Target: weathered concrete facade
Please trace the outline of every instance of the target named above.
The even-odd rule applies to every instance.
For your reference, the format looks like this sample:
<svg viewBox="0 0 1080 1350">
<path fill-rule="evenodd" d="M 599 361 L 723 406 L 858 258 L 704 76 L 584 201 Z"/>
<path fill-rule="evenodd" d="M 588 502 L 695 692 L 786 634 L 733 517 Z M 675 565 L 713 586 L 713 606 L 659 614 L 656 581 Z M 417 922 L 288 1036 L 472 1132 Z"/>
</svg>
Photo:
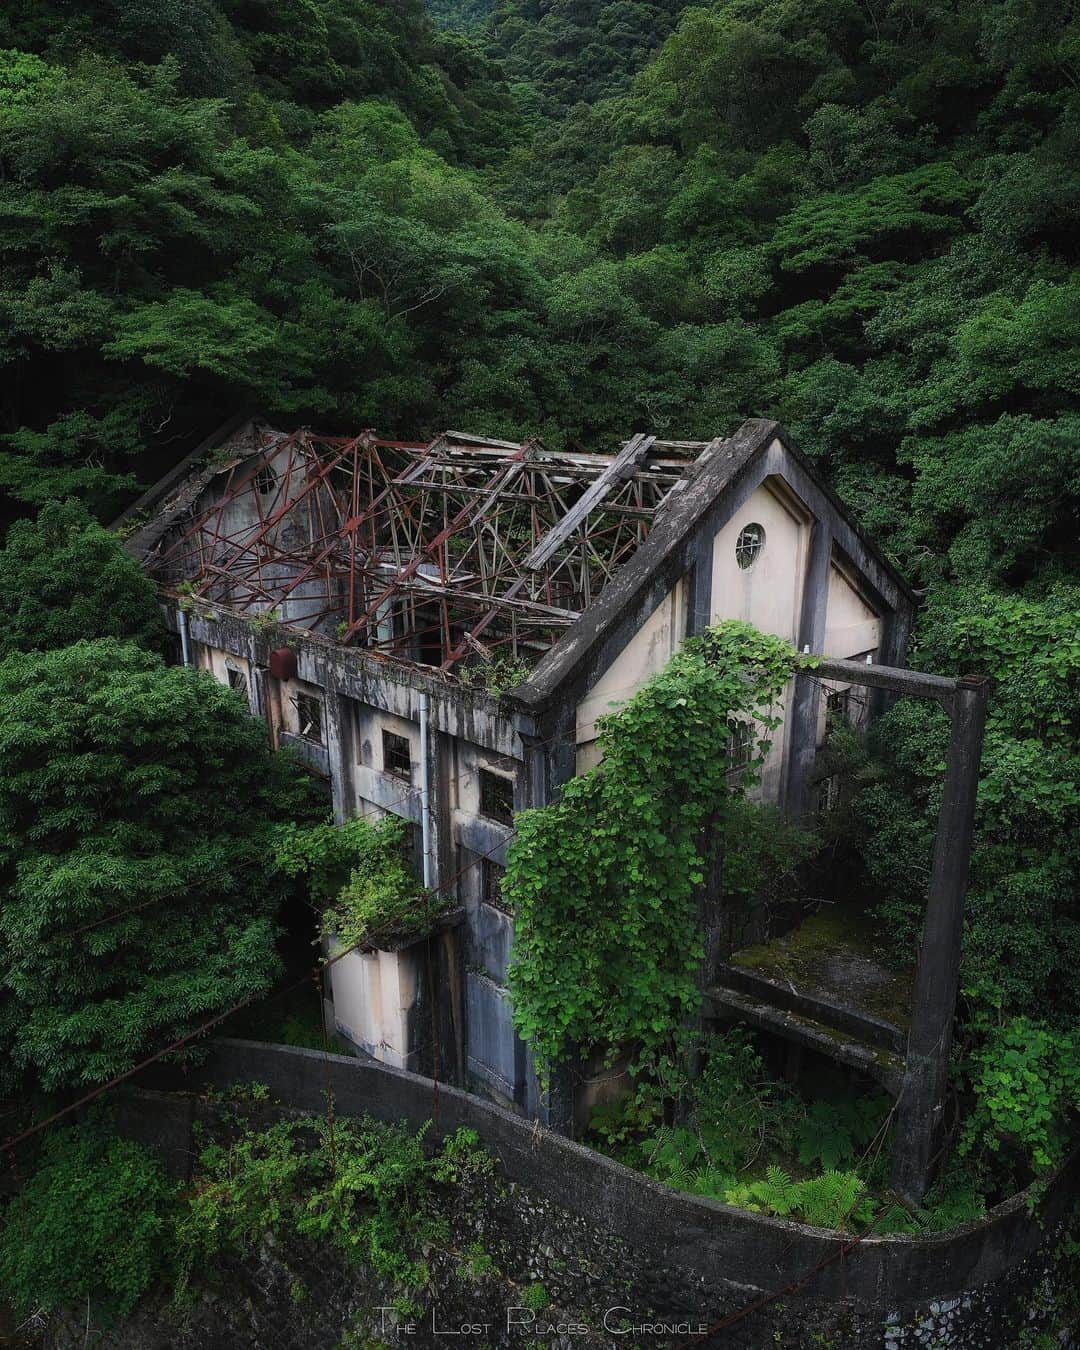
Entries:
<svg viewBox="0 0 1080 1350">
<path fill-rule="evenodd" d="M 506 981 L 514 925 L 498 893 L 515 811 L 549 802 L 568 779 L 597 762 L 596 718 L 630 697 L 689 636 L 726 617 L 742 618 L 814 652 L 896 665 L 901 659 L 914 606 L 902 581 L 772 421 L 750 421 L 730 438 L 695 444 L 634 437 L 612 457 L 551 454 L 533 442 L 520 446 L 449 434 L 424 447 L 364 439 L 315 445 L 247 421 L 218 436 L 136 505 L 130 549 L 161 583 L 163 603 L 188 660 L 244 693 L 276 745 L 292 744 L 329 786 L 337 819 L 392 812 L 414 826 L 418 870 L 460 900 L 461 922 L 438 935 L 439 988 L 432 987 L 430 946 L 348 954 L 330 971 L 335 1024 L 353 1044 L 397 1068 L 429 1070 L 430 1039 L 415 1034 L 426 1000 L 438 1002 L 443 1074 L 523 1113 L 554 1121 L 567 1105 L 541 1101 L 526 1050 L 513 1031 Z M 797 815 L 808 803 L 807 771 L 825 728 L 820 684 L 804 681 L 787 691 L 783 725 L 765 766 L 762 793 Z M 497 694 L 499 661 L 512 659 L 520 683 Z"/>
</svg>

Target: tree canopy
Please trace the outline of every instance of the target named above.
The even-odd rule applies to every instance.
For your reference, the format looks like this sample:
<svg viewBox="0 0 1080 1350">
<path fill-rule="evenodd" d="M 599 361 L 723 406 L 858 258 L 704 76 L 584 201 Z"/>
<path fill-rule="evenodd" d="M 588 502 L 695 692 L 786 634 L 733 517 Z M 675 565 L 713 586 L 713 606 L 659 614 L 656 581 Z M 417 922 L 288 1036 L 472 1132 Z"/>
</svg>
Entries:
<svg viewBox="0 0 1080 1350">
<path fill-rule="evenodd" d="M 271 756 L 264 735 L 237 694 L 189 668 L 168 667 L 133 644 L 102 639 L 39 653 L 14 653 L 0 663 L 0 887 L 0 1037 L 7 1074 L 32 1069 L 47 1088 L 101 1082 L 179 1037 L 206 1017 L 269 988 L 279 969 L 274 943 L 281 884 L 276 878 L 272 846 L 274 821 L 306 808 L 301 775 L 287 758 Z"/>
<path fill-rule="evenodd" d="M 12 524 L 0 553 L 0 659 L 14 651 L 48 650 L 86 639 L 109 637 L 131 640 L 150 650 L 161 650 L 166 635 L 154 585 L 124 548 L 121 540 L 98 523 L 79 502 L 48 502 L 34 520 L 19 520 Z"/>
</svg>

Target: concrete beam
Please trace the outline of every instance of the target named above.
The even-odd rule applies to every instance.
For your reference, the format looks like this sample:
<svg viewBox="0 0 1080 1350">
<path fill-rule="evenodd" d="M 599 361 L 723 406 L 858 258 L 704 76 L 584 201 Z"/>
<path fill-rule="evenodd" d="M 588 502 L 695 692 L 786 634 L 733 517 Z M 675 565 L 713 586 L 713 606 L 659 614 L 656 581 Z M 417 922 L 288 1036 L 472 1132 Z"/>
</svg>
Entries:
<svg viewBox="0 0 1080 1350">
<path fill-rule="evenodd" d="M 967 886 L 981 754 L 989 690 L 987 677 L 966 676 L 955 682 L 952 727 L 923 935 L 916 975 L 913 1013 L 903 1088 L 898 1104 L 897 1135 L 892 1176 L 894 1188 L 913 1204 L 920 1204 L 931 1182 L 939 1154 L 962 945 L 963 904 Z"/>
<path fill-rule="evenodd" d="M 977 677 L 964 677 L 960 680 L 906 669 L 824 657 L 814 667 L 811 673 L 818 678 L 858 684 L 890 691 L 898 694 L 939 700 L 947 709 L 952 706 L 954 694 L 964 681 Z"/>
</svg>

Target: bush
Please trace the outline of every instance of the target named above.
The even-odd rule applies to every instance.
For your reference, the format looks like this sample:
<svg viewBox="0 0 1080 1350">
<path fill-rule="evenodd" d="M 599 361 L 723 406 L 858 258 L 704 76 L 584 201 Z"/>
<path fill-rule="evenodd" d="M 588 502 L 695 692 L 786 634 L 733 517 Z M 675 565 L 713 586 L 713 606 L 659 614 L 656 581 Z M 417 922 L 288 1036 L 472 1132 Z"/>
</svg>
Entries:
<svg viewBox="0 0 1080 1350">
<path fill-rule="evenodd" d="M 474 1132 L 463 1129 L 448 1137 L 432 1158 L 422 1148 L 423 1133 L 367 1119 L 310 1118 L 282 1121 L 262 1129 L 248 1128 L 230 1144 L 214 1143 L 201 1154 L 196 1174 L 197 1184 L 177 1230 L 181 1289 L 194 1270 L 209 1268 L 220 1255 L 252 1248 L 268 1233 L 330 1242 L 351 1260 L 396 1283 L 416 1289 L 428 1281 L 422 1250 L 433 1241 L 444 1242 L 448 1233 L 437 1188 L 460 1185 L 490 1163 Z"/>
<path fill-rule="evenodd" d="M 973 1056 L 975 1106 L 965 1125 L 959 1148 L 959 1154 L 998 1159 L 1016 1153 L 1038 1176 L 1062 1162 L 1072 1137 L 1076 1113 L 1080 1110 L 1080 1035 L 1063 1033 L 1025 1017 L 1016 1017 L 989 1032 L 984 1045 Z"/>
<path fill-rule="evenodd" d="M 0 1229 L 0 1289 L 20 1319 L 38 1311 L 48 1314 L 65 1307 L 80 1307 L 89 1301 L 96 1319 L 109 1321 L 127 1315 L 165 1267 L 172 1239 L 177 1190 L 153 1154 L 135 1143 L 110 1135 L 95 1124 L 58 1129 L 47 1137 L 39 1163 L 21 1195 L 11 1201 Z"/>
</svg>

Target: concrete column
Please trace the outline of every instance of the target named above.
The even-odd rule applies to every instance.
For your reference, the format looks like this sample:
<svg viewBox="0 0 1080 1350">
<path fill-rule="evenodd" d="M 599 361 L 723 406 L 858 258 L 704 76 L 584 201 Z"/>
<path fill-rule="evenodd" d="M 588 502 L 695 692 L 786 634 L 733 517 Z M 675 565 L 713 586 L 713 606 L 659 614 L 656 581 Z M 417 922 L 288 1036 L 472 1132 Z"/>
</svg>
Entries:
<svg viewBox="0 0 1080 1350">
<path fill-rule="evenodd" d="M 435 1033 L 437 1044 L 433 1050 L 440 1080 L 462 1088 L 466 1086 L 465 1060 L 467 1039 L 465 984 L 465 929 L 449 931 L 428 942 L 435 959 L 429 963 L 428 974 L 434 984 L 429 996 L 436 1000 Z M 451 784 L 454 762 L 453 736 L 429 724 L 428 745 L 429 813 L 429 835 L 435 888 L 443 888 L 441 895 L 461 895 L 462 881 L 451 881 L 458 869 L 459 849 L 455 845 L 451 806 Z"/>
<path fill-rule="evenodd" d="M 549 741 L 547 752 L 549 772 L 547 785 L 548 801 L 557 799 L 564 784 L 576 776 L 577 755 L 576 742 L 576 720 L 577 698 L 570 698 L 556 710 L 555 714 L 544 721 L 545 736 Z"/>
<path fill-rule="evenodd" d="M 434 874 L 433 884 L 437 887 L 445 885 L 456 870 L 450 806 L 453 753 L 452 737 L 431 724 L 429 728 L 428 747 L 429 812 L 429 832 Z M 456 890 L 456 885 L 447 889 Z"/>
<path fill-rule="evenodd" d="M 781 795 L 782 804 L 791 820 L 799 821 L 808 809 L 808 782 L 815 758 L 819 713 L 820 687 L 817 679 L 796 675 L 786 731 L 785 771 Z M 804 584 L 797 643 L 798 650 L 821 654 L 825 636 L 833 540 L 829 526 L 819 519 L 813 526 Z"/>
<path fill-rule="evenodd" d="M 989 682 L 984 676 L 966 676 L 957 682 L 951 708 L 952 733 L 948 754 L 923 935 L 918 964 L 904 1080 L 897 1106 L 896 1144 L 892 1171 L 892 1186 L 912 1204 L 921 1204 L 938 1162 L 962 944 L 963 904 L 967 885 Z"/>
<path fill-rule="evenodd" d="M 540 737 L 520 733 L 524 754 L 524 773 L 520 776 L 515 793 L 515 809 L 524 810 L 545 805 L 549 799 L 549 767 L 547 749 Z"/>
<path fill-rule="evenodd" d="M 324 731 L 334 819 L 340 825 L 352 815 L 352 800 L 351 729 L 345 725 L 345 712 L 342 698 L 336 685 L 328 674 L 325 680 L 323 706 L 325 724 Z"/>
<path fill-rule="evenodd" d="M 694 559 L 688 578 L 686 625 L 686 636 L 697 636 L 704 632 L 711 622 L 712 606 L 713 535 L 704 533 L 698 541 Z"/>
<path fill-rule="evenodd" d="M 269 706 L 268 683 L 270 677 L 267 667 L 256 664 L 254 658 L 251 663 L 251 678 L 252 714 L 267 721 L 269 717 Z"/>
<path fill-rule="evenodd" d="M 880 665 L 903 667 L 912 620 L 912 612 L 906 608 L 892 611 L 883 616 L 881 622 L 881 639 L 877 660 Z M 870 715 L 875 719 L 885 713 L 896 702 L 896 694 L 879 688 L 870 690 Z"/>
</svg>

